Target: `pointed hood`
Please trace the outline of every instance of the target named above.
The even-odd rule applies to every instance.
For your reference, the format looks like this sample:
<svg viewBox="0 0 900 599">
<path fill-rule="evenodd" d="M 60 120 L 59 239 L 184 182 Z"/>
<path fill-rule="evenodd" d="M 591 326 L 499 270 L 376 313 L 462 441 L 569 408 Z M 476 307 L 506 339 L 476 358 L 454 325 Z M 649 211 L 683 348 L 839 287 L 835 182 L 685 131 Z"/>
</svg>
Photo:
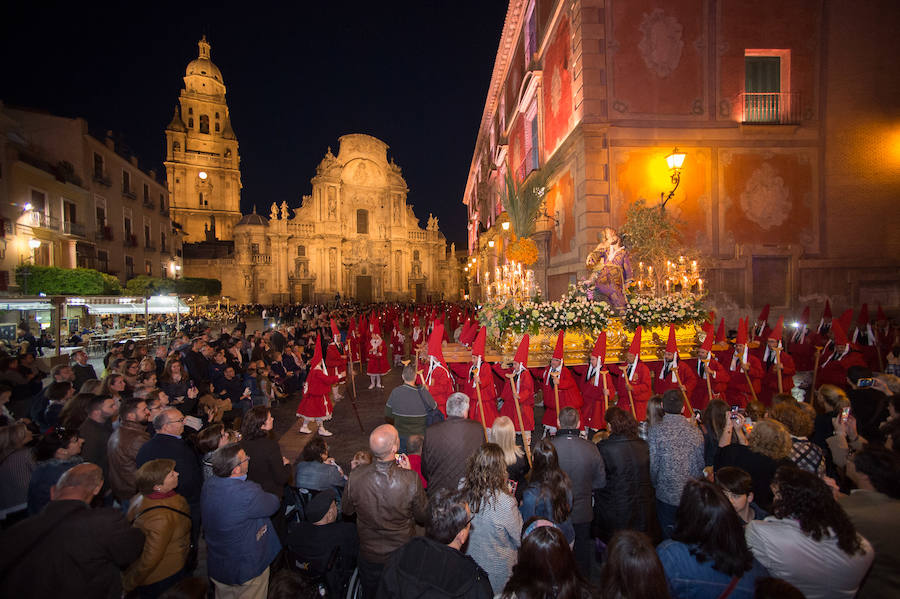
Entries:
<svg viewBox="0 0 900 599">
<path fill-rule="evenodd" d="M 428 339 L 427 354 L 444 364 L 444 358 L 442 352 L 442 343 L 444 331 L 443 326 L 439 325 L 434 327 L 432 332 Z"/>
<path fill-rule="evenodd" d="M 764 323 L 768 321 L 770 310 L 770 305 L 766 304 L 762 309 L 758 317 L 757 321 Z"/>
<path fill-rule="evenodd" d="M 669 353 L 673 353 L 677 358 L 678 350 L 676 339 L 676 330 L 674 324 L 669 325 L 668 337 L 666 346 L 665 351 Z"/>
<path fill-rule="evenodd" d="M 799 319 L 799 322 L 804 325 L 806 325 L 809 323 L 810 315 L 810 306 L 806 305 Z"/>
<path fill-rule="evenodd" d="M 368 332 L 368 323 L 367 318 L 364 313 L 360 318 L 358 328 L 359 334 L 365 336 Z"/>
<path fill-rule="evenodd" d="M 564 344 L 565 330 L 559 330 L 558 336 L 554 351 L 552 358 L 556 359 L 563 360 L 564 352 Z"/>
<path fill-rule="evenodd" d="M 782 340 L 783 331 L 784 317 L 780 316 L 774 328 L 769 333 L 768 338 L 773 339 L 780 343 Z"/>
<path fill-rule="evenodd" d="M 332 332 L 333 338 L 336 343 L 340 343 L 340 332 L 336 323 L 332 317 L 330 320 L 330 327 Z"/>
<path fill-rule="evenodd" d="M 852 324 L 852 319 L 853 313 L 852 309 L 846 309 L 841 315 L 838 319 L 841 325 L 844 332 L 849 331 Z"/>
<path fill-rule="evenodd" d="M 638 326 L 635 331 L 632 341 L 629 348 L 628 352 L 635 356 L 639 359 L 641 352 L 641 345 L 642 327 Z"/>
<path fill-rule="evenodd" d="M 876 321 L 886 321 L 887 317 L 884 311 L 883 310 L 882 305 L 879 303 L 877 307 Z"/>
<path fill-rule="evenodd" d="M 822 317 L 823 319 L 826 318 L 830 319 L 833 318 L 832 313 L 830 302 L 827 298 L 825 304 L 825 305 Z"/>
<path fill-rule="evenodd" d="M 416 328 L 420 328 L 420 320 L 418 315 L 416 315 L 413 321 L 413 326 Z"/>
<path fill-rule="evenodd" d="M 840 319 L 833 321 L 832 326 L 832 331 L 834 338 L 834 342 L 835 346 L 846 345 L 849 343 L 845 330 Z"/>
<path fill-rule="evenodd" d="M 310 368 L 313 369 L 319 366 L 322 362 L 321 335 L 320 333 L 317 333 L 314 349 L 314 353 L 312 358 Z"/>
<path fill-rule="evenodd" d="M 527 367 L 530 341 L 530 336 L 526 333 L 522 338 L 514 356 L 513 361 L 517 362 Z"/>
<path fill-rule="evenodd" d="M 705 331 L 705 336 L 700 348 L 708 352 L 711 352 L 714 338 L 714 331 L 712 325 L 708 323 L 704 323 L 703 328 L 704 333 Z"/>
<path fill-rule="evenodd" d="M 715 310 L 711 310 L 708 315 L 706 321 L 705 319 L 704 323 L 709 323 L 714 326 L 716 321 L 717 314 L 716 314 Z"/>
<path fill-rule="evenodd" d="M 372 334 L 381 336 L 381 327 L 380 323 L 378 319 L 373 317 L 370 323 L 372 327 Z"/>
<path fill-rule="evenodd" d="M 486 334 L 486 328 L 482 327 L 478 332 L 478 333 L 473 344 L 472 353 L 472 357 L 479 357 L 483 361 L 485 356 Z M 443 326 L 438 324 L 439 325 L 435 325 L 435 329 L 441 328 L 441 340 L 443 337 Z"/>
<path fill-rule="evenodd" d="M 591 354 L 592 357 L 597 357 L 600 364 L 605 363 L 607 339 L 607 332 L 603 330 L 597 338 Z"/>
<path fill-rule="evenodd" d="M 744 318 L 740 318 L 738 328 L 736 340 L 736 344 L 746 346 L 748 342 L 748 327 L 747 322 Z"/>
<path fill-rule="evenodd" d="M 720 321 L 716 334 L 715 339 L 715 343 L 726 343 L 726 331 L 725 327 L 724 316 Z"/>
<path fill-rule="evenodd" d="M 867 303 L 863 303 L 860 310 L 857 320 L 857 326 L 864 329 L 869 322 L 869 314 L 868 307 Z"/>
</svg>

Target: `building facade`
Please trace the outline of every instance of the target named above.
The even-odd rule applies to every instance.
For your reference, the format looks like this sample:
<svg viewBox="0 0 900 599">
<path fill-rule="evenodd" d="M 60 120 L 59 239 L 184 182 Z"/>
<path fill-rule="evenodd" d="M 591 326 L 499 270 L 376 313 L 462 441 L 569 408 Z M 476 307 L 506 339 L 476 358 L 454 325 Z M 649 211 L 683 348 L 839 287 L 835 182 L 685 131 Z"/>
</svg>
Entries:
<svg viewBox="0 0 900 599">
<path fill-rule="evenodd" d="M 182 233 L 170 219 L 167 187 L 157 179 L 155 171 L 140 168 L 137 158 L 120 154 L 110 132 L 102 140 L 90 133 L 86 120 L 61 117 L 28 110 L 4 109 L 0 106 L 5 132 L 2 151 L 2 188 L 6 197 L 2 204 L 3 231 L 1 268 L 0 283 L 6 280 L 11 286 L 15 267 L 21 264 L 92 268 L 117 276 L 122 283 L 135 276 L 144 274 L 156 277 L 180 277 Z"/>
<path fill-rule="evenodd" d="M 191 243 L 217 239 L 228 240 L 232 239 L 234 225 L 241 219 L 240 204 L 241 179 L 237 139 L 231 126 L 229 111 L 225 100 L 226 88 L 220 71 L 210 58 L 210 45 L 204 36 L 198 43 L 199 49 L 198 57 L 187 65 L 183 87 L 172 119 L 166 130 L 166 150 L 165 167 L 173 219 L 180 224 Z"/>
<path fill-rule="evenodd" d="M 242 302 L 260 303 L 330 301 L 338 295 L 362 301 L 432 301 L 458 298 L 460 293 L 460 270 L 453 243 L 449 249 L 435 217 L 430 215 L 426 227 L 422 229 L 411 205 L 407 204 L 407 188 L 400 167 L 387 157 L 388 144 L 368 135 L 354 134 L 341 137 L 337 157 L 329 149 L 312 179 L 312 194 L 303 197 L 301 205 L 292 211 L 285 201 L 279 206 L 273 203 L 269 217 L 254 213 L 243 217 L 234 228 L 233 253 L 226 256 L 203 256 L 204 248 L 192 248 L 185 265 L 188 276 L 215 276 L 223 281 L 223 294 Z"/>
<path fill-rule="evenodd" d="M 468 280 L 477 292 L 480 273 L 501 261 L 500 247 L 487 250 L 485 240 L 503 210 L 499 200 L 508 168 L 520 182 L 539 173 L 547 178 L 544 211 L 534 236 L 541 255 L 534 269 L 545 296 L 556 298 L 586 272 L 585 261 L 603 227 L 621 228 L 627 207 L 640 198 L 655 203 L 673 188 L 665 158 L 676 147 L 686 154 L 680 185 L 666 208 L 682 221 L 687 242 L 702 252 L 712 303 L 721 310 L 742 311 L 765 304 L 797 312 L 805 304 L 821 305 L 827 296 L 840 307 L 866 302 L 900 308 L 900 215 L 895 206 L 900 177 L 896 114 L 900 113 L 900 76 L 883 70 L 883 59 L 898 54 L 898 14 L 890 0 L 866 0 L 852 6 L 818 0 L 763 0 L 753 3 L 681 0 L 510 0 L 463 199 L 469 216 L 468 253 L 486 261 Z"/>
</svg>

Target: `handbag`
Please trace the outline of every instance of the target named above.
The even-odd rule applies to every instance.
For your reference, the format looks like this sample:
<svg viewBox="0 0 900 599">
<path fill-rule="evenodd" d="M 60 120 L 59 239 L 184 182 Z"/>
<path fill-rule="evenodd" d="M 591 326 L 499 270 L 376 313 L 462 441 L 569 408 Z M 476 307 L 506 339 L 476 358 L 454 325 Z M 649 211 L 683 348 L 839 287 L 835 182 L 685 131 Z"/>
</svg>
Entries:
<svg viewBox="0 0 900 599">
<path fill-rule="evenodd" d="M 416 388 L 420 398 L 426 410 L 426 428 L 438 423 L 443 422 L 445 418 L 442 412 L 436 407 L 429 407 L 421 393 L 421 387 L 417 386 Z"/>
</svg>

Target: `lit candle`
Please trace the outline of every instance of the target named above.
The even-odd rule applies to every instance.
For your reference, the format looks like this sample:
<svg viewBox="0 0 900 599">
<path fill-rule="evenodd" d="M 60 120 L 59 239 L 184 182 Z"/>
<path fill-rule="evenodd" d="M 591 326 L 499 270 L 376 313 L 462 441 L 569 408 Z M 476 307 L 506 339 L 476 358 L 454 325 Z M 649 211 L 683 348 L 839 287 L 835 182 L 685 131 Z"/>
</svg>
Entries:
<svg viewBox="0 0 900 599">
<path fill-rule="evenodd" d="M 693 261 L 692 262 L 692 270 L 695 274 L 697 271 L 697 261 L 695 260 Z"/>
<path fill-rule="evenodd" d="M 669 292 L 670 286 L 670 280 L 666 278 L 665 285 L 667 293 Z"/>
<path fill-rule="evenodd" d="M 702 294 L 703 288 L 703 282 L 702 278 L 700 279 L 698 279 L 699 288 L 699 292 L 701 292 Z"/>
</svg>

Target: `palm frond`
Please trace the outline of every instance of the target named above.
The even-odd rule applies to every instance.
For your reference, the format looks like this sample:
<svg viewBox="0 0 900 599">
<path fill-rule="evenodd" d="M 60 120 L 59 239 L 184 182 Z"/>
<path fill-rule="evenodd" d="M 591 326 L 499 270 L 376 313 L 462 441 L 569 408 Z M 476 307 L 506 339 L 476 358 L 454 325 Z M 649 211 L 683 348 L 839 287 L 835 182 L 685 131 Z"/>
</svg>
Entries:
<svg viewBox="0 0 900 599">
<path fill-rule="evenodd" d="M 526 185 L 517 185 L 511 168 L 508 164 L 505 177 L 506 183 L 506 194 L 501 197 L 502 205 L 509 216 L 512 229 L 516 236 L 526 238 L 534 234 L 535 224 L 543 203 L 546 180 L 541 171 L 533 172 Z"/>
</svg>

